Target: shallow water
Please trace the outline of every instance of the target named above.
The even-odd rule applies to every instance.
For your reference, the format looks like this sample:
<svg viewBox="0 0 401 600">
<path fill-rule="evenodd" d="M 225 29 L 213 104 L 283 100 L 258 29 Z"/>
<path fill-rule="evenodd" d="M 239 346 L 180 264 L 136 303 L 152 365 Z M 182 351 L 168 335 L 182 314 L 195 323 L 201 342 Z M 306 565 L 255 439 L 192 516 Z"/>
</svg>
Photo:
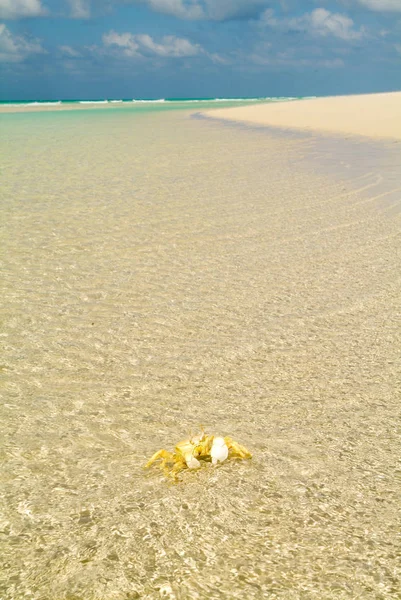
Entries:
<svg viewBox="0 0 401 600">
<path fill-rule="evenodd" d="M 170 598 L 388 599 L 400 597 L 400 351 L 401 344 L 400 219 L 395 145 L 368 161 L 350 151 L 346 169 L 332 147 L 301 136 L 286 136 L 190 118 L 189 112 L 131 114 L 114 111 L 0 116 L 3 173 L 1 193 L 2 230 L 1 386 L 0 597 L 5 600 L 118 600 Z M 202 423 L 210 433 L 230 434 L 254 453 L 252 461 L 234 461 L 184 474 L 177 486 L 166 481 L 158 470 L 143 471 L 143 463 L 159 447 L 171 448 Z"/>
</svg>

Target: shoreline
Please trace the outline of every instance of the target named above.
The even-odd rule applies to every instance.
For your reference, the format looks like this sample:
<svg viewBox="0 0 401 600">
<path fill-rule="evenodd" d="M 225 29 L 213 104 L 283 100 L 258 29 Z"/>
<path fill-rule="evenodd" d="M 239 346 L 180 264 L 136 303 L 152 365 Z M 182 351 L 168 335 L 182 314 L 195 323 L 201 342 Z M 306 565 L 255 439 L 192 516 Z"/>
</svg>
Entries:
<svg viewBox="0 0 401 600">
<path fill-rule="evenodd" d="M 401 92 L 390 92 L 387 93 L 345 96 L 339 96 L 305 99 L 301 101 L 266 104 L 256 106 L 236 107 L 212 110 L 207 112 L 207 117 L 227 121 L 233 121 L 244 124 L 264 126 L 287 130 L 334 135 L 343 135 L 362 136 L 379 140 L 396 141 L 401 141 Z"/>
<path fill-rule="evenodd" d="M 218 106 L 220 108 L 225 107 L 251 105 L 281 102 L 290 102 L 299 100 L 304 98 L 284 97 L 275 97 L 253 98 L 204 98 L 141 100 L 69 100 L 47 101 L 36 101 L 0 103 L 0 114 L 21 113 L 51 112 L 102 109 L 108 110 L 113 109 L 125 110 L 134 108 L 137 109 L 156 108 L 163 109 L 180 107 L 192 110 L 196 108 L 205 108 Z"/>
</svg>

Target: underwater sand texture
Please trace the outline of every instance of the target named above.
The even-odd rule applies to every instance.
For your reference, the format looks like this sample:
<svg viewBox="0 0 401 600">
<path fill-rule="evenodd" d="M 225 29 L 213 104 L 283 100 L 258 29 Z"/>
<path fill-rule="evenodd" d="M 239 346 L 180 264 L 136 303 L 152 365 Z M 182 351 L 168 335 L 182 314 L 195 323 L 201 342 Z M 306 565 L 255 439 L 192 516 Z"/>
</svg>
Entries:
<svg viewBox="0 0 401 600">
<path fill-rule="evenodd" d="M 401 208 L 399 162 L 395 147 L 368 150 L 326 145 L 324 140 L 286 136 L 191 118 L 188 113 L 142 114 L 78 112 L 2 116 L 1 257 L 1 351 L 0 598 L 4 600 L 263 599 L 399 599 L 401 587 L 400 488 Z M 195 472 L 184 472 L 178 485 L 167 482 L 159 470 L 144 471 L 143 464 L 159 448 L 170 449 L 202 423 L 210 434 L 230 435 L 254 452 L 252 461 L 229 461 L 214 469 L 210 464 Z"/>
</svg>

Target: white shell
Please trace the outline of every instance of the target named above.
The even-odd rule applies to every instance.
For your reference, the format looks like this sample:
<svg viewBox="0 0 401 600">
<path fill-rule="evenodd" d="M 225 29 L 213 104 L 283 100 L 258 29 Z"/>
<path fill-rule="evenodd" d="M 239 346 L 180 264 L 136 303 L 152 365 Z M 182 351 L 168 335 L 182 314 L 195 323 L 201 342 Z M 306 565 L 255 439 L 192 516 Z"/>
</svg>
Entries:
<svg viewBox="0 0 401 600">
<path fill-rule="evenodd" d="M 212 446 L 211 451 L 212 463 L 217 464 L 218 462 L 222 462 L 227 459 L 228 455 L 228 448 L 225 443 L 224 438 L 220 437 L 215 437 Z"/>
</svg>

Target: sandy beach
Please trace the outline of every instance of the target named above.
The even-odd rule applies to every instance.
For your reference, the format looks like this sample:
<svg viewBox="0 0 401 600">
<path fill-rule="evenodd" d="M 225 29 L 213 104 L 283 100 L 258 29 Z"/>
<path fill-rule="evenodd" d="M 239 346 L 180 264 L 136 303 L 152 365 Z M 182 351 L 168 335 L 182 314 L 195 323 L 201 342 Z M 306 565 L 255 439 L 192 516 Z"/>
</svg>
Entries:
<svg viewBox="0 0 401 600">
<path fill-rule="evenodd" d="M 214 116 L 288 128 L 238 127 L 186 111 L 80 110 L 0 115 L 2 173 L 0 238 L 2 249 L 0 404 L 1 467 L 0 472 L 0 597 L 4 600 L 149 600 L 226 599 L 394 600 L 401 590 L 399 510 L 401 296 L 400 261 L 401 199 L 400 148 L 389 134 L 397 132 L 396 95 L 327 99 L 218 111 Z M 230 436 L 253 451 L 252 461 L 229 460 L 216 468 L 206 462 L 199 471 L 184 472 L 178 485 L 167 481 L 159 469 L 145 471 L 143 465 L 158 448 L 170 449 L 202 424 L 208 433 Z M 319 130 L 319 135 L 292 133 L 291 126 Z M 344 131 L 364 136 L 346 139 L 337 134 Z M 372 107 L 383 117 L 370 124 Z"/>
<path fill-rule="evenodd" d="M 365 136 L 386 139 L 401 140 L 401 91 L 392 93 L 315 98 L 298 101 L 260 105 L 256 107 L 245 107 L 216 110 L 207 114 L 216 118 L 243 122 L 248 124 L 263 125 L 288 129 L 297 129 L 338 134 Z"/>
</svg>

